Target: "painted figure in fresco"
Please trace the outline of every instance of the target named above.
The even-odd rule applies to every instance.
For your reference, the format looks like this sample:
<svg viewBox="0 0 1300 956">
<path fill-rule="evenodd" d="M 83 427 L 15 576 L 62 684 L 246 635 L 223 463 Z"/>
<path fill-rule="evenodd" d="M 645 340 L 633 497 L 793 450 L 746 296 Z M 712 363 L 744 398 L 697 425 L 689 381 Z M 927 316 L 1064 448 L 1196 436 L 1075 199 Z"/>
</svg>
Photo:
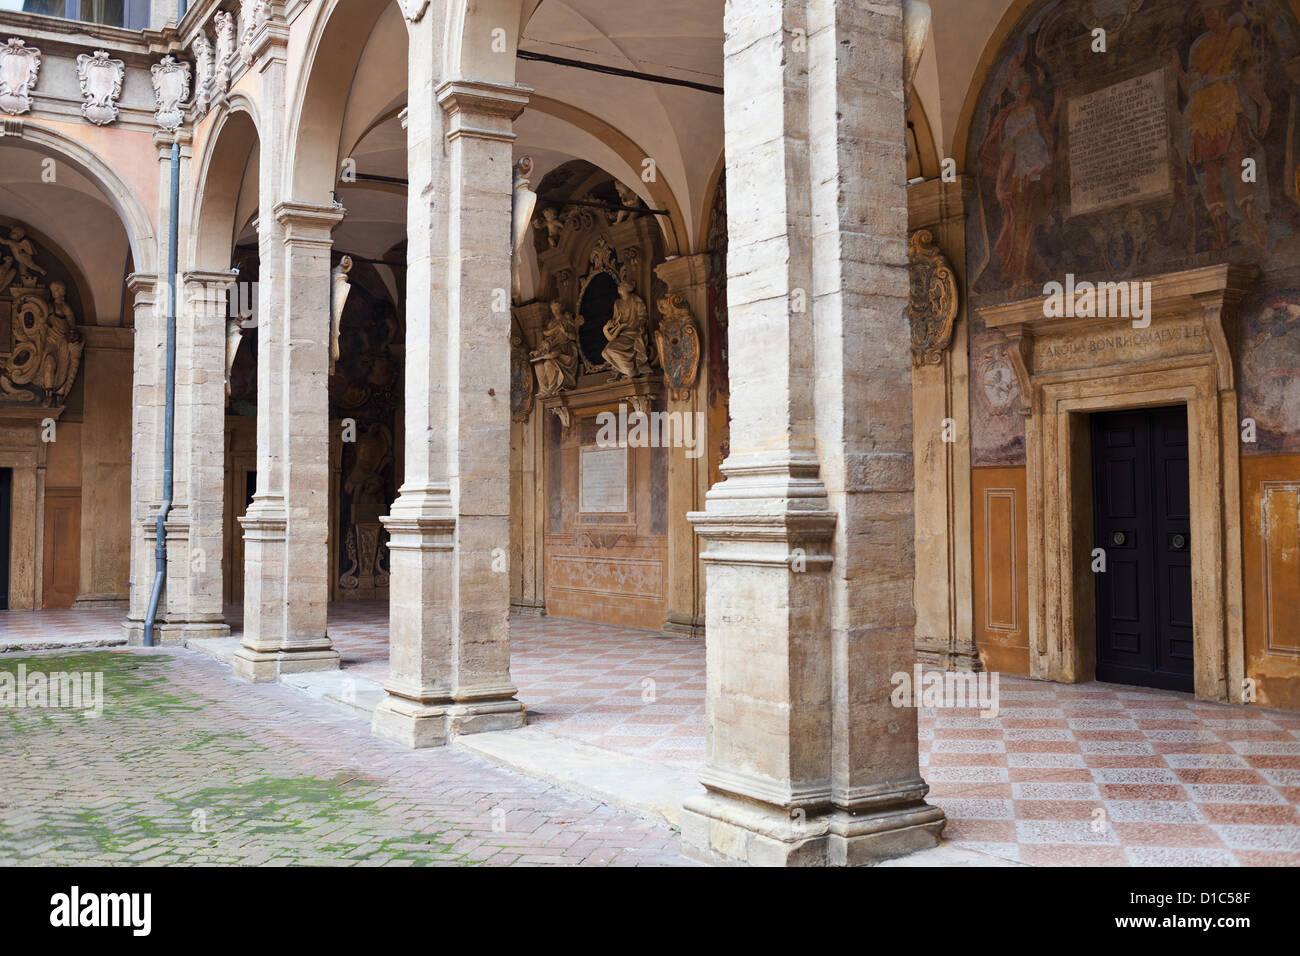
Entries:
<svg viewBox="0 0 1300 956">
<path fill-rule="evenodd" d="M 1183 70 L 1181 57 L 1175 54 L 1172 66 L 1188 102 L 1184 113 L 1189 161 L 1195 169 L 1215 231 L 1215 251 L 1229 247 L 1229 197 L 1234 202 L 1255 244 L 1267 245 L 1256 200 L 1256 185 L 1241 175 L 1243 160 L 1261 152 L 1262 140 L 1270 125 L 1272 106 L 1253 63 L 1251 37 L 1238 16 L 1231 16 L 1232 0 L 1201 0 L 1199 7 L 1206 29 L 1190 46 L 1188 69 Z M 1263 175 L 1262 155 L 1257 156 L 1259 175 Z"/>
<path fill-rule="evenodd" d="M 558 299 L 551 302 L 552 316 L 539 337 L 539 347 L 531 352 L 530 359 L 536 372 L 539 397 L 550 397 L 565 389 L 574 388 L 579 363 L 578 332 L 581 320 L 575 320 Z"/>
<path fill-rule="evenodd" d="M 1023 292 L 1033 285 L 1031 250 L 1043 215 L 1050 208 L 1054 189 L 1054 128 L 1060 104 L 1059 92 L 1050 112 L 1032 95 L 1032 80 L 1018 56 L 1012 63 L 1004 94 L 1009 91 L 1015 98 L 997 112 L 980 147 L 980 159 L 986 176 L 995 182 L 995 193 L 1001 212 L 1001 228 L 993 250 L 1004 279 L 1011 285 L 1013 293 Z"/>
<path fill-rule="evenodd" d="M 614 305 L 613 316 L 605 325 L 603 330 L 608 343 L 602 352 L 602 357 L 615 371 L 615 380 L 633 378 L 650 372 L 647 355 L 648 311 L 644 301 L 634 293 L 632 284 L 623 280 L 618 288 L 620 298 Z"/>
</svg>

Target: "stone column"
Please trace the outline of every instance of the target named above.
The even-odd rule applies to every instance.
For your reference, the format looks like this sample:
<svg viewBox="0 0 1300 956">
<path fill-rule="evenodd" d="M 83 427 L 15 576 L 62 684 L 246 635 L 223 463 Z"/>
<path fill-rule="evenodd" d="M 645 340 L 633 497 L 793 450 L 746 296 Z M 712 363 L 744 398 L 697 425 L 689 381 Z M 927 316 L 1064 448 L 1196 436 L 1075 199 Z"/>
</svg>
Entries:
<svg viewBox="0 0 1300 956">
<path fill-rule="evenodd" d="M 708 793 L 687 802 L 682 815 L 683 851 L 699 859 L 735 863 L 796 865 L 857 864 L 936 845 L 944 815 L 923 801 L 927 789 L 918 772 L 916 711 L 890 705 L 891 674 L 909 670 L 914 657 L 910 355 L 905 313 L 907 278 L 901 0 L 863 6 L 797 0 L 758 0 L 726 7 L 724 78 L 729 227 L 729 306 L 732 433 L 724 480 L 708 493 L 705 512 L 691 516 L 707 545 L 707 767 L 701 778 Z"/>
<path fill-rule="evenodd" d="M 338 207 L 286 202 L 275 207 L 275 223 L 283 242 L 278 261 L 262 257 L 259 290 L 258 491 L 242 523 L 246 533 L 245 629 L 242 647 L 235 653 L 235 674 L 251 680 L 274 680 L 281 673 L 336 668 L 339 658 L 327 636 L 328 577 L 329 427 L 328 368 L 329 364 L 331 231 L 344 214 Z"/>
<path fill-rule="evenodd" d="M 681 295 L 689 307 L 699 338 L 701 353 L 696 381 L 685 395 L 668 395 L 667 410 L 669 414 L 680 414 L 698 445 L 693 449 L 673 448 L 668 450 L 668 594 L 663 633 L 672 636 L 704 637 L 705 628 L 705 576 L 698 542 L 686 515 L 702 507 L 708 487 L 709 455 L 709 436 L 707 428 L 708 363 L 709 345 L 707 324 L 710 257 L 706 252 L 670 258 L 656 267 L 656 275 L 664 282 L 669 296 Z"/>
<path fill-rule="evenodd" d="M 229 636 L 229 627 L 224 621 L 222 594 L 222 558 L 224 535 L 225 318 L 228 311 L 227 294 L 235 279 L 234 273 L 189 272 L 182 275 L 178 291 L 174 485 L 176 505 L 168 520 L 168 566 L 165 624 L 159 626 L 162 643 L 179 644 L 190 638 Z"/>
<path fill-rule="evenodd" d="M 132 386 L 132 423 L 129 605 L 124 630 L 128 642 L 134 645 L 143 644 L 143 629 L 154 576 L 155 561 L 154 554 L 156 523 L 162 485 L 161 468 L 164 391 L 163 309 L 158 308 L 159 283 L 154 275 L 133 274 L 127 278 L 127 288 L 133 302 L 134 362 Z"/>
<path fill-rule="evenodd" d="M 455 734 L 520 727 L 525 715 L 509 675 L 509 511 L 511 214 L 513 121 L 528 101 L 524 89 L 462 80 L 439 82 L 443 36 L 440 18 L 428 14 L 411 25 L 409 101 L 407 116 L 409 166 L 405 480 L 385 525 L 390 533 L 390 679 L 372 720 L 375 734 L 411 747 L 436 746 Z"/>
</svg>

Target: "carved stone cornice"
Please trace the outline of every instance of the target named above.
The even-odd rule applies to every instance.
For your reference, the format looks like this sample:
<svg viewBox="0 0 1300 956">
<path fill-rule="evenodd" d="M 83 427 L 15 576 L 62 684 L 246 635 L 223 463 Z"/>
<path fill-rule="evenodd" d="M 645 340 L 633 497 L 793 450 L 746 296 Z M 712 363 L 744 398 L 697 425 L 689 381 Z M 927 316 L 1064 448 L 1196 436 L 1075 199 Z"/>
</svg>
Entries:
<svg viewBox="0 0 1300 956">
<path fill-rule="evenodd" d="M 285 231 L 284 243 L 320 243 L 331 244 L 330 232 L 346 216 L 346 211 L 342 206 L 287 200 L 279 203 L 274 207 L 275 219 Z"/>
<path fill-rule="evenodd" d="M 1236 329 L 1240 304 L 1249 292 L 1259 274 L 1255 267 L 1221 264 L 1130 281 L 1150 283 L 1146 302 L 1150 311 L 1146 325 L 1135 328 L 1130 317 L 1046 316 L 1048 297 L 1043 296 L 977 308 L 988 328 L 1002 331 L 1009 339 L 1007 355 L 1021 387 L 1022 413 L 1028 415 L 1032 406 L 1032 386 L 1043 377 L 1079 374 L 1083 371 L 1142 363 L 1173 368 L 1212 362 L 1219 391 L 1235 390 Z M 1126 345 L 1129 334 L 1150 347 L 1142 355 L 1124 354 L 1102 357 L 1083 351 L 1078 344 L 1089 336 Z M 1043 363 L 1057 355 L 1086 354 L 1086 363 L 1077 367 L 1043 368 Z M 1184 344 L 1193 333 L 1204 340 L 1204 347 Z"/>
<path fill-rule="evenodd" d="M 513 122 L 526 108 L 532 90 L 528 87 L 460 79 L 444 82 L 436 91 L 437 101 L 450 118 L 447 136 L 449 141 L 462 136 L 513 143 L 515 136 L 512 127 Z"/>
</svg>

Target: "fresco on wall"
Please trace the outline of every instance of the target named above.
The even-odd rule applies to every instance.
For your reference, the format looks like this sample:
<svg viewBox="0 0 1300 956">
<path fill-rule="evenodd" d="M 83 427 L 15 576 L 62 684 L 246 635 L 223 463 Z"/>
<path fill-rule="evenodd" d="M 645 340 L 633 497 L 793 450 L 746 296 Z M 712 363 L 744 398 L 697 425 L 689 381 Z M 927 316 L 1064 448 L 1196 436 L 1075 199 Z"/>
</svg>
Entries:
<svg viewBox="0 0 1300 956">
<path fill-rule="evenodd" d="M 1240 416 L 1256 422 L 1256 439 L 1254 443 L 1242 442 L 1244 454 L 1300 453 L 1300 286 L 1254 297 L 1243 310 L 1239 331 L 1241 391 L 1240 396 Z"/>
<path fill-rule="evenodd" d="M 1286 290 L 1300 284 L 1300 23 L 1285 0 L 1049 0 L 1027 11 L 987 79 L 972 118 L 966 160 L 976 184 L 967 205 L 967 270 L 970 278 L 972 451 L 974 464 L 1012 466 L 1024 463 L 1024 429 L 1014 377 L 1005 378 L 1005 338 L 982 324 L 979 307 L 1041 295 L 1043 284 L 1072 272 L 1078 279 L 1118 281 L 1228 262 L 1259 266 L 1263 287 Z M 1292 448 L 1300 439 L 1294 336 L 1289 309 L 1300 304 L 1294 290 L 1258 299 L 1242 322 L 1242 416 L 1248 398 L 1257 410 L 1262 436 L 1253 453 Z M 1095 27 L 1106 29 L 1106 53 L 1092 52 Z M 1016 398 L 1001 406 L 1000 397 L 1012 391 Z"/>
<path fill-rule="evenodd" d="M 973 294 L 986 303 L 1038 295 L 1043 283 L 1066 272 L 1117 279 L 1229 261 L 1294 261 L 1294 238 L 1300 229 L 1300 125 L 1297 121 L 1297 89 L 1300 82 L 1300 26 L 1281 0 L 1054 0 L 1027 15 L 987 83 L 974 116 L 967 161 L 978 182 L 968 209 L 968 249 Z M 1107 53 L 1092 52 L 1092 28 L 1107 29 Z"/>
</svg>

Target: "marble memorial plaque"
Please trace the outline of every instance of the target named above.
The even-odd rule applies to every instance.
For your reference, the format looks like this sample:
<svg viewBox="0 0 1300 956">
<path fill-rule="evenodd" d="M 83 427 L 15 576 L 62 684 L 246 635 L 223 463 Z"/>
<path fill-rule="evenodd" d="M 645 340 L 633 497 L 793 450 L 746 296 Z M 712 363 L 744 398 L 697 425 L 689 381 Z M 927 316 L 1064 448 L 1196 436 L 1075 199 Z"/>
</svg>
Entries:
<svg viewBox="0 0 1300 956">
<path fill-rule="evenodd" d="M 1170 192 L 1172 185 L 1169 161 L 1169 124 L 1164 70 L 1158 70 L 1069 100 L 1068 110 L 1070 214 L 1074 216 L 1116 206 L 1160 197 Z"/>
<path fill-rule="evenodd" d="M 580 451 L 580 511 L 584 513 L 620 514 L 628 512 L 628 449 L 620 448 L 583 447 Z"/>
</svg>

